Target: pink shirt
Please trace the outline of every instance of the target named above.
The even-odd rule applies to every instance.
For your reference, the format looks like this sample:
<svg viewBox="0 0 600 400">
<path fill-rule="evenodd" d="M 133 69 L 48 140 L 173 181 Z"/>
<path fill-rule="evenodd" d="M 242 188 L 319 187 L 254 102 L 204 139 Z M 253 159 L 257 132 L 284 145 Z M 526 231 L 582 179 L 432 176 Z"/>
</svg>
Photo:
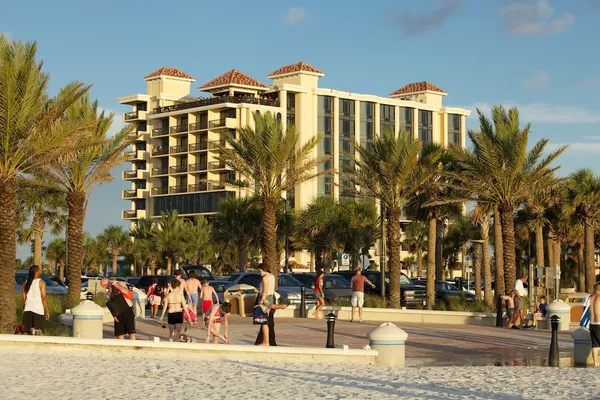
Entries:
<svg viewBox="0 0 600 400">
<path fill-rule="evenodd" d="M 510 296 L 507 301 L 508 306 L 506 307 L 510 308 L 514 308 L 514 297 L 512 296 Z"/>
</svg>

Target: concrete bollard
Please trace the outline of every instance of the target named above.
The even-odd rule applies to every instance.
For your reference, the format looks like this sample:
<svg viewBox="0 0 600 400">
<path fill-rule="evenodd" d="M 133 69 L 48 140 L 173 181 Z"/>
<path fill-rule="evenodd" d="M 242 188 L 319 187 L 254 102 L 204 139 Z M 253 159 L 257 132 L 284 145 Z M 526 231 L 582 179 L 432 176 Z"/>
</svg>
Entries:
<svg viewBox="0 0 600 400">
<path fill-rule="evenodd" d="M 380 365 L 400 367 L 405 367 L 405 343 L 408 336 L 406 332 L 391 323 L 385 323 L 374 329 L 368 333 L 369 344 L 371 349 L 379 351 L 375 362 Z"/>
<path fill-rule="evenodd" d="M 574 362 L 575 366 L 589 366 L 593 365 L 593 361 L 591 353 L 592 350 L 590 333 L 588 329 L 581 327 L 571 333 L 574 341 Z"/>
<path fill-rule="evenodd" d="M 134 293 L 133 306 L 135 318 L 140 318 L 145 319 L 146 311 L 146 307 L 147 297 L 145 293 L 136 288 L 135 287 L 133 291 Z"/>
<path fill-rule="evenodd" d="M 92 301 L 86 300 L 71 310 L 71 314 L 73 315 L 73 322 L 72 327 L 73 337 L 89 339 L 101 339 L 103 336 L 103 319 L 104 309 Z"/>
<path fill-rule="evenodd" d="M 560 318 L 559 327 L 558 331 L 566 331 L 570 330 L 570 312 L 571 308 L 568 304 L 561 300 L 556 300 L 547 305 L 547 313 L 546 317 L 548 321 L 552 316 L 556 315 Z M 552 324 L 548 323 L 548 329 L 551 329 L 551 325 Z"/>
</svg>

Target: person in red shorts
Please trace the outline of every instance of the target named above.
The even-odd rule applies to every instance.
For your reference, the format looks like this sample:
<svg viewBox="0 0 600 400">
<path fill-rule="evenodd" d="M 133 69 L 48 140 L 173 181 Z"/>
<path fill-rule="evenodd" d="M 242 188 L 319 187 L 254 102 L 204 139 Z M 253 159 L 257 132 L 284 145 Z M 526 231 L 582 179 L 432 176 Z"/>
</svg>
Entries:
<svg viewBox="0 0 600 400">
<path fill-rule="evenodd" d="M 202 299 L 202 311 L 203 315 L 202 324 L 202 329 L 205 329 L 208 318 L 209 311 L 214 304 L 219 305 L 219 299 L 217 294 L 213 287 L 209 283 L 208 279 L 205 278 L 201 280 L 201 285 L 200 296 Z M 213 299 L 216 299 L 214 303 L 213 304 Z"/>
<path fill-rule="evenodd" d="M 228 338 L 228 320 L 227 318 L 231 311 L 231 304 L 225 301 L 222 305 L 216 304 L 212 306 L 208 314 L 208 320 L 207 335 L 205 343 L 210 343 L 211 334 L 213 338 L 213 343 L 217 344 L 220 338 L 225 344 L 229 344 L 230 342 Z M 224 323 L 225 328 L 224 335 L 221 337 L 220 330 L 221 323 Z"/>
</svg>

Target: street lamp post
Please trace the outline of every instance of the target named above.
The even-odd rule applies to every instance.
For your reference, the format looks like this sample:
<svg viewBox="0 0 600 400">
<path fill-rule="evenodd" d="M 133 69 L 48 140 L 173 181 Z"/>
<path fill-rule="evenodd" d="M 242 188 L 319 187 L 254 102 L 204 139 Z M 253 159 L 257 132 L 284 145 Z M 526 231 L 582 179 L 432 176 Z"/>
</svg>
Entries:
<svg viewBox="0 0 600 400">
<path fill-rule="evenodd" d="M 289 273 L 289 244 L 288 239 L 287 212 L 288 211 L 287 206 L 287 193 L 286 191 L 284 202 L 284 207 L 285 229 L 284 250 L 284 271 L 285 273 Z"/>
<path fill-rule="evenodd" d="M 386 234 L 385 223 L 386 219 L 385 214 L 385 204 L 381 203 L 380 213 L 381 223 L 381 247 L 380 256 L 381 292 L 381 296 L 385 299 L 386 292 L 385 279 L 386 249 L 387 251 L 386 244 Z"/>
</svg>

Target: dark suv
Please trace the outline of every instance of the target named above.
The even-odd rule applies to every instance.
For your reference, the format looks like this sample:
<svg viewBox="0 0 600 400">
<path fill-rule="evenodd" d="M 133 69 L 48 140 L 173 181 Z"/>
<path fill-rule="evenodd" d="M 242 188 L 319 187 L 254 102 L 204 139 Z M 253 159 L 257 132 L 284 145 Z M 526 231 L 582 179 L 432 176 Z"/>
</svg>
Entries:
<svg viewBox="0 0 600 400">
<path fill-rule="evenodd" d="M 183 265 L 179 267 L 185 272 L 185 278 L 189 278 L 191 270 L 196 272 L 196 277 L 197 279 L 201 279 L 205 278 L 209 280 L 213 280 L 215 279 L 213 275 L 209 269 L 203 266 L 199 265 Z"/>
<path fill-rule="evenodd" d="M 412 307 L 419 305 L 425 305 L 426 299 L 426 288 L 422 286 L 413 284 L 409 278 L 404 274 L 400 274 L 401 296 L 401 306 Z M 365 284 L 365 293 L 370 294 L 381 294 L 381 273 L 378 271 L 361 271 L 362 275 L 366 276 L 367 279 L 375 285 L 375 289 Z M 355 271 L 341 271 L 335 273 L 349 280 L 353 277 Z M 389 288 L 389 275 L 386 275 L 385 281 L 386 289 Z M 389 295 L 389 290 L 386 290 L 386 294 Z"/>
<path fill-rule="evenodd" d="M 326 301 L 331 302 L 339 298 L 350 300 L 352 296 L 352 291 L 348 280 L 341 276 L 334 274 L 324 274 L 323 283 L 323 287 Z M 295 273 L 291 275 L 305 286 L 314 290 L 314 286 L 316 278 L 316 273 Z"/>
<path fill-rule="evenodd" d="M 293 305 L 301 302 L 300 288 L 304 286 L 303 284 L 289 274 L 284 274 L 282 273 L 278 275 L 278 283 L 276 291 L 281 297 L 282 302 Z M 259 289 L 262 279 L 258 272 L 245 272 L 232 275 L 229 280 L 233 285 L 246 284 Z M 316 300 L 313 289 L 306 288 L 305 297 L 305 303 L 308 308 L 311 308 L 316 305 Z"/>
</svg>

